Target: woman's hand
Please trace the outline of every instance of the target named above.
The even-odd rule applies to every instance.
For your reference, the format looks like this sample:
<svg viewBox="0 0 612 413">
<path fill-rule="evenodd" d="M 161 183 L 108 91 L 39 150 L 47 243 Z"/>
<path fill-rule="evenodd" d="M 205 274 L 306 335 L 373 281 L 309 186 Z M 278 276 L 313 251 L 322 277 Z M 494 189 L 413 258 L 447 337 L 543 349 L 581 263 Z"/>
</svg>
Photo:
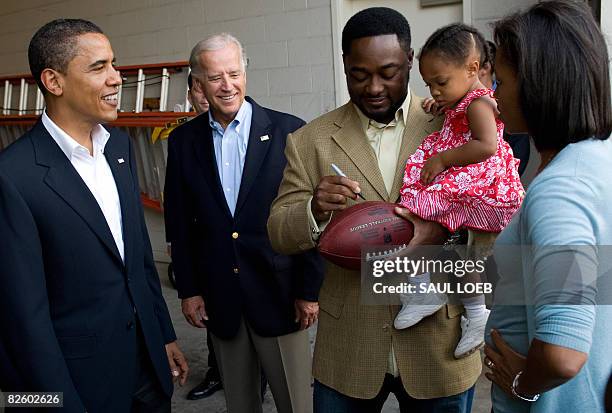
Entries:
<svg viewBox="0 0 612 413">
<path fill-rule="evenodd" d="M 484 363 L 491 370 L 484 375 L 498 386 L 511 397 L 515 398 L 511 389 L 514 378 L 518 373 L 526 368 L 527 362 L 527 358 L 514 350 L 505 342 L 500 333 L 496 330 L 491 330 L 491 336 L 497 351 L 491 346 L 487 344 L 484 349 L 485 355 Z"/>
</svg>

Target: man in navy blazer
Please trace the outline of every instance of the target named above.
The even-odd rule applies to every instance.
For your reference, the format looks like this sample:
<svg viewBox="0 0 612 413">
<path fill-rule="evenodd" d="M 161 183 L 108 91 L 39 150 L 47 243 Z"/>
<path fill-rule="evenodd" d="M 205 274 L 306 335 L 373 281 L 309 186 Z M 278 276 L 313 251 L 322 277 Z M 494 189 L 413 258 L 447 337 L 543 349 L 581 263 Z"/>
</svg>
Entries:
<svg viewBox="0 0 612 413">
<path fill-rule="evenodd" d="M 95 24 L 79 19 L 59 19 L 45 25 L 32 37 L 28 53 L 31 71 L 45 98 L 46 110 L 35 126 L 0 155 L 0 347 L 4 349 L 1 384 L 3 392 L 24 391 L 63 392 L 63 412 L 169 412 L 173 387 L 172 376 L 186 378 L 187 366 L 179 349 L 155 268 L 139 195 L 139 188 L 133 147 L 128 136 L 117 130 L 107 130 L 100 124 L 116 120 L 117 114 L 117 93 L 121 80 L 114 66 L 114 57 L 109 41 Z"/>
<path fill-rule="evenodd" d="M 308 412 L 312 410 L 310 350 L 306 330 L 318 316 L 318 294 L 323 275 L 322 261 L 315 250 L 296 256 L 279 255 L 272 250 L 266 228 L 270 205 L 276 196 L 286 162 L 284 151 L 287 135 L 305 124 L 295 116 L 260 107 L 253 99 L 246 97 L 246 60 L 239 41 L 229 34 L 219 34 L 200 41 L 192 51 L 190 61 L 195 86 L 203 91 L 210 105 L 209 111 L 176 128 L 170 135 L 165 190 L 165 217 L 171 228 L 172 258 L 178 292 L 186 320 L 194 326 L 209 329 L 221 374 L 229 413 L 256 413 L 261 411 L 260 366 L 269 382 L 278 412 Z"/>
</svg>

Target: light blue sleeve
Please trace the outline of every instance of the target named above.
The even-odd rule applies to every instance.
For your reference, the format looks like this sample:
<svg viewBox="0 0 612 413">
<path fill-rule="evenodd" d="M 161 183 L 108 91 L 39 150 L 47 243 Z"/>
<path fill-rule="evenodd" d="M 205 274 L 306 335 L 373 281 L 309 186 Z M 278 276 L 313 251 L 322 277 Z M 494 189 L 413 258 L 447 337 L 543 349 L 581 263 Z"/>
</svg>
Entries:
<svg viewBox="0 0 612 413">
<path fill-rule="evenodd" d="M 527 263 L 526 273 L 532 282 L 526 285 L 532 290 L 527 292 L 533 301 L 535 320 L 535 338 L 548 343 L 561 346 L 588 353 L 591 345 L 595 320 L 595 301 L 597 293 L 598 253 L 595 229 L 598 224 L 597 207 L 597 197 L 587 182 L 575 176 L 555 176 L 538 182 L 537 186 L 530 188 L 531 196 L 526 199 L 525 214 L 526 242 L 531 245 L 531 256 Z"/>
</svg>

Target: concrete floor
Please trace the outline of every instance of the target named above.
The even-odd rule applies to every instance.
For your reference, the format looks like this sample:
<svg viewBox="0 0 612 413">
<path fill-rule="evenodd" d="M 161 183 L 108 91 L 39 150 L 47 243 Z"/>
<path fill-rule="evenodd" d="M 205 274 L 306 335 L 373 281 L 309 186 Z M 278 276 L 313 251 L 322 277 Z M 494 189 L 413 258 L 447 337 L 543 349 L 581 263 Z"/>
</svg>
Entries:
<svg viewBox="0 0 612 413">
<path fill-rule="evenodd" d="M 164 296 L 171 314 L 180 345 L 188 360 L 190 367 L 190 376 L 186 385 L 182 387 L 176 386 L 172 402 L 173 412 L 180 413 L 226 413 L 224 393 L 220 391 L 208 398 L 196 401 L 190 401 L 185 398 L 190 389 L 201 381 L 206 370 L 207 350 L 205 344 L 205 330 L 194 328 L 187 323 L 181 313 L 180 306 L 180 301 L 177 297 L 176 292 L 171 286 L 166 276 L 167 272 L 167 263 L 158 263 L 157 265 L 161 280 Z M 475 398 L 472 413 L 488 413 L 492 410 L 489 395 L 489 383 L 483 374 L 477 383 Z M 383 413 L 399 412 L 397 401 L 392 394 L 383 407 Z M 264 400 L 263 409 L 264 413 L 274 413 L 276 409 L 269 389 Z M 312 327 L 311 337 L 314 343 L 315 332 Z"/>
</svg>

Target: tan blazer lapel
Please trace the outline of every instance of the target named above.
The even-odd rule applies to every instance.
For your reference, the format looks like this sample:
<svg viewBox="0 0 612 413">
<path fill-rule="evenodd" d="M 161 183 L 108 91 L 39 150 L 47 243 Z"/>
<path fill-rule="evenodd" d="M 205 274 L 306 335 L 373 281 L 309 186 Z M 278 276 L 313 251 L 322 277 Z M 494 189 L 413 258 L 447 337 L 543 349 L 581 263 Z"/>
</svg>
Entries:
<svg viewBox="0 0 612 413">
<path fill-rule="evenodd" d="M 352 104 L 348 103 L 345 107 L 344 113 L 334 122 L 340 129 L 332 135 L 332 138 L 347 155 L 379 195 L 384 199 L 388 199 L 388 196 L 375 154 L 367 139 L 360 125 L 360 119 Z"/>
<path fill-rule="evenodd" d="M 414 153 L 424 138 L 422 138 L 440 129 L 442 116 L 436 118 L 424 112 L 421 106 L 423 100 L 411 93 L 411 98 L 408 115 L 402 138 L 402 143 L 397 164 L 394 181 L 391 193 L 389 197 L 389 202 L 396 202 L 399 197 L 399 192 L 402 186 L 405 167 L 408 157 Z"/>
</svg>

